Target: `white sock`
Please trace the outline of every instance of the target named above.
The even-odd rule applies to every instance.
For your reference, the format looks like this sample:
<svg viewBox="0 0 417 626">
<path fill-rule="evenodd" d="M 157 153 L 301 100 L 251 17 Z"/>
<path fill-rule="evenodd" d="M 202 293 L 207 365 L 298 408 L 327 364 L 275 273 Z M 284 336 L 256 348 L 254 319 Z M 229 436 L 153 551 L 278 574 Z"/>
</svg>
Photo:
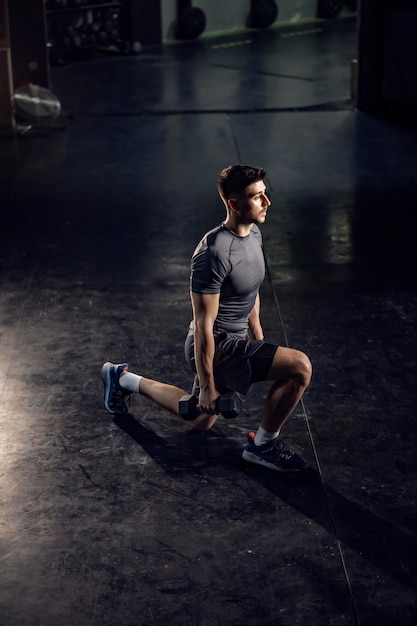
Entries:
<svg viewBox="0 0 417 626">
<path fill-rule="evenodd" d="M 280 432 L 279 430 L 275 432 L 269 432 L 263 429 L 262 426 L 259 426 L 258 430 L 255 436 L 254 443 L 258 446 L 267 443 L 278 436 Z"/>
<path fill-rule="evenodd" d="M 122 388 L 132 393 L 140 393 L 139 388 L 141 376 L 130 372 L 122 372 L 119 379 L 119 383 Z"/>
</svg>

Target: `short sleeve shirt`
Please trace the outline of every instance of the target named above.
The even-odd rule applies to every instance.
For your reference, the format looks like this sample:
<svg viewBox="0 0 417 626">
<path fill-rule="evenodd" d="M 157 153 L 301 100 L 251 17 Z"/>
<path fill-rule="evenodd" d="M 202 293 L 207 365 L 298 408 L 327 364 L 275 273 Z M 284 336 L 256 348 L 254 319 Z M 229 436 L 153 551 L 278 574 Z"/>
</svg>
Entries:
<svg viewBox="0 0 417 626">
<path fill-rule="evenodd" d="M 265 264 L 262 246 L 262 237 L 259 227 L 255 224 L 248 235 L 244 237 L 240 237 L 230 231 L 222 224 L 207 233 L 197 246 L 192 257 L 191 266 L 190 288 L 192 292 L 200 294 L 220 294 L 219 310 L 214 327 L 215 334 L 226 333 L 242 337 L 246 337 L 248 326 L 248 317 L 255 303 L 256 297 L 265 276 Z"/>
</svg>

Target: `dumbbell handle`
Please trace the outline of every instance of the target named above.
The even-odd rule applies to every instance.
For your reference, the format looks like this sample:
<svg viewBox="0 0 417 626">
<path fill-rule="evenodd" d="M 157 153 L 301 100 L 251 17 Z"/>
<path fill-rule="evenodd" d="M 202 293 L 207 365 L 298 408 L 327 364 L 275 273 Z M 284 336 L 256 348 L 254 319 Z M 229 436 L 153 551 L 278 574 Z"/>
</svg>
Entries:
<svg viewBox="0 0 417 626">
<path fill-rule="evenodd" d="M 241 409 L 241 400 L 234 394 L 226 394 L 219 397 L 216 404 L 216 411 L 228 419 L 237 417 Z M 195 395 L 187 394 L 180 398 L 179 403 L 179 413 L 182 418 L 186 420 L 194 420 L 201 412 L 198 407 L 198 399 Z"/>
</svg>

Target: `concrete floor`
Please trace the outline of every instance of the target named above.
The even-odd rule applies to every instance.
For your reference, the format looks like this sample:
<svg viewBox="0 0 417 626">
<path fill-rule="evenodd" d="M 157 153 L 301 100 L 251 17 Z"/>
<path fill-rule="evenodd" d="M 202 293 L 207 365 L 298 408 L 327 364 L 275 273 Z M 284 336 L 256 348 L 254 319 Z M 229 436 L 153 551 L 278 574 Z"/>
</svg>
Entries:
<svg viewBox="0 0 417 626">
<path fill-rule="evenodd" d="M 352 18 L 291 31 L 276 29 L 149 50 L 135 57 L 105 57 L 53 68 L 53 90 L 64 104 L 66 128 L 0 138 L 2 225 L 0 231 L 0 626 L 268 626 L 360 626 L 410 625 L 416 622 L 417 555 L 415 377 L 417 362 L 416 132 L 410 126 L 357 113 L 350 99 L 350 61 L 356 54 L 356 26 Z M 247 464 L 240 458 L 247 431 L 256 428 L 268 385 L 256 385 L 237 420 L 221 420 L 208 434 L 189 433 L 178 419 L 135 396 L 128 417 L 114 419 L 103 410 L 100 369 L 104 360 L 128 361 L 133 370 L 189 389 L 192 379 L 183 358 L 183 343 L 191 312 L 188 294 L 189 259 L 201 235 L 224 218 L 216 187 L 217 172 L 233 161 L 265 166 L 273 203 L 263 230 L 269 273 L 263 289 L 262 319 L 267 338 L 308 352 L 314 367 L 314 382 L 282 434 L 308 458 L 312 467 L 300 476 L 282 475 Z"/>
</svg>

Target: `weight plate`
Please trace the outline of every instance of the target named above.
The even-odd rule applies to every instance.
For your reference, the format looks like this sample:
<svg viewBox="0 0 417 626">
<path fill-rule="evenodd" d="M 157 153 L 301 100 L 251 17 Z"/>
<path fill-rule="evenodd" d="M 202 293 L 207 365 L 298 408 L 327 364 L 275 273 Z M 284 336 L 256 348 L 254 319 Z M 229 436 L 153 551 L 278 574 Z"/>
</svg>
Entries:
<svg viewBox="0 0 417 626">
<path fill-rule="evenodd" d="M 17 113 L 23 118 L 27 120 L 32 120 L 36 118 L 55 118 L 59 116 L 61 112 L 61 104 L 57 97 L 51 92 L 45 88 L 32 84 L 18 88 L 13 95 L 13 102 Z"/>
<path fill-rule="evenodd" d="M 264 28 L 268 26 L 273 23 L 277 19 L 279 11 L 277 4 L 274 0 L 256 0 L 252 3 L 251 20 L 253 26 L 259 28 Z"/>
<path fill-rule="evenodd" d="M 184 10 L 179 18 L 178 33 L 179 38 L 188 39 L 195 39 L 204 31 L 206 24 L 206 17 L 204 12 L 199 7 L 191 7 Z"/>
<path fill-rule="evenodd" d="M 334 18 L 338 16 L 342 10 L 344 5 L 344 0 L 318 0 L 318 5 L 317 16 L 320 18 Z"/>
</svg>

